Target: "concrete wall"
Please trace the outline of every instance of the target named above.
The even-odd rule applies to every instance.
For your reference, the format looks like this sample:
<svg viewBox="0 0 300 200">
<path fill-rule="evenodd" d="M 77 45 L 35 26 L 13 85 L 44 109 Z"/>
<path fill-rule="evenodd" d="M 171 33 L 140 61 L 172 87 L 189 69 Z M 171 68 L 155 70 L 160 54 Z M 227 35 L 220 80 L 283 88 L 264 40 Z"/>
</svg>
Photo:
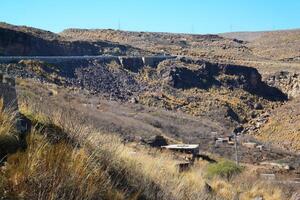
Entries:
<svg viewBox="0 0 300 200">
<path fill-rule="evenodd" d="M 142 57 L 143 62 L 144 66 L 148 66 L 156 68 L 159 64 L 161 62 L 168 59 L 174 59 L 177 57 L 173 56 L 153 56 L 149 57 Z"/>
<path fill-rule="evenodd" d="M 4 108 L 10 108 L 14 110 L 18 110 L 17 97 L 15 85 L 15 79 L 4 74 L 1 74 L 0 72 L 0 97 L 3 98 Z"/>
</svg>

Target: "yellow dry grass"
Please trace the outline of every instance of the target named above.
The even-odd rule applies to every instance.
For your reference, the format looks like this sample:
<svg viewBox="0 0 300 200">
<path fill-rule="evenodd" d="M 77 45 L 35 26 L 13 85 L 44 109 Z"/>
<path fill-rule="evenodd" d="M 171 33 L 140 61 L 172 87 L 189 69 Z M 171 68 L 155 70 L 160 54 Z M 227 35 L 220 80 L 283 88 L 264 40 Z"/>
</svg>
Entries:
<svg viewBox="0 0 300 200">
<path fill-rule="evenodd" d="M 9 108 L 4 109 L 3 100 L 4 99 L 0 98 L 0 137 L 6 135 L 13 134 L 11 133 L 15 132 L 14 127 L 12 122 L 13 122 L 16 115 L 16 113 L 11 111 Z"/>
<path fill-rule="evenodd" d="M 20 107 L 22 112 L 31 117 L 33 121 L 40 123 L 52 123 L 60 127 L 69 134 L 69 138 L 74 138 L 80 140 L 80 148 L 72 145 L 72 143 L 63 141 L 56 144 L 50 144 L 45 137 L 41 136 L 36 130 L 28 137 L 29 148 L 25 151 L 9 156 L 7 166 L 1 171 L 0 194 L 5 190 L 5 194 L 20 198 L 41 199 L 136 199 L 144 198 L 149 199 L 170 199 L 175 200 L 188 199 L 231 199 L 239 192 L 242 200 L 260 195 L 267 199 L 275 199 L 281 195 L 281 190 L 277 188 L 272 189 L 264 186 L 256 187 L 254 183 L 248 183 L 249 187 L 243 188 L 236 183 L 217 178 L 208 181 L 204 176 L 207 163 L 203 161 L 196 162 L 192 169 L 180 174 L 176 166 L 178 162 L 172 153 L 155 151 L 123 144 L 118 136 L 101 132 L 88 126 L 78 119 L 64 118 L 65 112 L 53 111 L 52 115 L 46 116 L 41 112 L 36 112 L 37 104 L 33 110 L 31 105 L 22 103 Z M 206 193 L 204 189 L 205 182 L 211 184 L 214 192 L 210 194 Z"/>
<path fill-rule="evenodd" d="M 261 197 L 265 200 L 280 200 L 284 199 L 281 191 L 280 188 L 276 187 L 274 187 L 274 185 L 267 184 L 262 182 L 256 184 L 247 191 L 241 194 L 241 200 L 251 200 L 255 198 L 256 197 Z"/>
</svg>

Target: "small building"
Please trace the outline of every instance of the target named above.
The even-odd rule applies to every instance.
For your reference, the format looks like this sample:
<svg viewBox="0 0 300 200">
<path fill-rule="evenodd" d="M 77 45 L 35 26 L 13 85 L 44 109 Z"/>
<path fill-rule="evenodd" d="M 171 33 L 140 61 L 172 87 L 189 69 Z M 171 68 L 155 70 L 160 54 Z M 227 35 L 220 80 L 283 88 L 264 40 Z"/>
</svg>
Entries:
<svg viewBox="0 0 300 200">
<path fill-rule="evenodd" d="M 190 154 L 197 155 L 199 154 L 199 144 L 170 144 L 172 145 L 162 146 L 161 148 L 170 150 L 175 151 L 177 151 Z"/>
<path fill-rule="evenodd" d="M 242 143 L 242 145 L 248 148 L 255 148 L 259 145 L 257 143 L 253 142 L 246 142 Z"/>
</svg>

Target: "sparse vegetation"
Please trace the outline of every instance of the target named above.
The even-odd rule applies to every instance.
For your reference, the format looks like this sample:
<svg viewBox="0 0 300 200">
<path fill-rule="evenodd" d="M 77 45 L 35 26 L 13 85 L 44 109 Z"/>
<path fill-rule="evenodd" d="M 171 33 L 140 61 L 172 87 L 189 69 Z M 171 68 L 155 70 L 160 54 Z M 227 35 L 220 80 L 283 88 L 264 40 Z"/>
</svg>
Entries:
<svg viewBox="0 0 300 200">
<path fill-rule="evenodd" d="M 233 176 L 238 174 L 241 173 L 243 168 L 235 163 L 231 161 L 227 160 L 222 160 L 222 161 L 208 165 L 207 169 L 206 169 L 208 178 L 212 178 L 218 176 L 218 177 L 225 178 L 228 180 L 230 180 Z"/>
<path fill-rule="evenodd" d="M 235 195 L 240 193 L 241 199 L 248 199 L 252 197 L 262 196 L 267 199 L 281 199 L 281 193 L 279 188 L 271 191 L 263 186 L 257 191 L 254 184 L 249 182 L 247 188 L 233 181 L 220 179 L 222 177 L 235 179 L 233 175 L 242 172 L 241 168 L 229 161 L 221 161 L 217 164 L 208 164 L 203 161 L 196 162 L 193 168 L 189 172 L 180 173 L 176 167 L 177 159 L 167 152 L 162 153 L 155 150 L 146 150 L 143 146 L 129 145 L 123 145 L 119 137 L 109 134 L 101 133 L 89 126 L 80 117 L 72 118 L 67 112 L 54 112 L 51 108 L 52 115 L 42 117 L 43 112 L 36 112 L 40 109 L 36 105 L 33 109 L 30 105 L 23 102 L 20 107 L 22 112 L 27 115 L 36 123 L 53 124 L 62 128 L 53 130 L 59 136 L 59 130 L 67 131 L 68 137 L 53 143 L 45 136 L 42 129 L 34 129 L 28 137 L 28 149 L 24 152 L 19 152 L 9 156 L 6 165 L 1 170 L 0 194 L 5 197 L 21 199 L 38 199 L 37 197 L 44 199 L 59 199 L 63 198 L 80 199 L 176 199 L 232 199 Z M 213 193 L 204 191 L 205 181 L 212 185 Z M 205 174 L 213 173 L 213 180 L 206 180 Z M 79 144 L 66 138 L 80 139 Z"/>
<path fill-rule="evenodd" d="M 12 122 L 15 118 L 15 113 L 11 111 L 8 109 L 4 109 L 3 106 L 3 100 L 4 99 L 0 98 L 0 137 L 7 135 L 9 135 L 15 132 L 14 127 Z"/>
<path fill-rule="evenodd" d="M 22 60 L 0 64 L 1 68 L 9 74 L 20 77 L 18 81 L 19 109 L 33 124 L 32 130 L 27 137 L 26 149 L 19 148 L 19 139 L 16 128 L 16 114 L 8 109 L 2 109 L 3 103 L 0 99 L 0 199 L 92 199 L 125 199 L 176 200 L 231 199 L 251 200 L 255 199 L 274 200 L 288 199 L 295 190 L 288 187 L 292 176 L 299 173 L 294 168 L 299 166 L 298 160 L 291 166 L 283 167 L 258 165 L 263 161 L 275 161 L 289 164 L 298 158 L 290 152 L 284 152 L 260 141 L 276 144 L 287 149 L 296 151 L 300 150 L 299 129 L 299 98 L 288 102 L 281 90 L 271 87 L 270 83 L 261 81 L 261 76 L 256 69 L 232 64 L 240 64 L 257 67 L 264 72 L 285 68 L 299 70 L 299 51 L 295 51 L 299 37 L 293 31 L 287 36 L 277 33 L 265 34 L 278 37 L 276 46 L 281 47 L 291 42 L 286 38 L 290 37 L 297 42 L 288 44 L 289 51 L 274 48 L 270 50 L 270 41 L 264 37 L 250 42 L 227 38 L 216 35 L 197 35 L 114 31 L 110 30 L 68 30 L 58 34 L 26 27 L 19 27 L 0 23 L 0 28 L 3 32 L 3 55 L 91 55 L 133 55 L 124 66 L 124 59 L 109 62 L 110 58 L 102 60 L 85 56 L 77 60 L 58 58 L 55 62 L 51 61 Z M 192 159 L 186 154 L 155 149 L 145 145 L 148 136 L 163 135 L 169 138 L 172 143 L 199 143 L 201 150 L 199 159 Z M 257 144 L 255 148 L 239 145 L 240 166 L 225 158 L 232 159 L 235 142 L 231 141 L 232 131 L 239 134 L 239 144 L 248 141 Z M 153 61 L 153 66 L 143 66 L 141 56 L 152 55 L 152 51 L 160 54 L 183 55 L 175 59 L 168 59 L 164 61 Z M 264 173 L 277 173 L 273 181 L 265 181 Z M 179 165 L 189 165 L 186 171 L 179 170 Z M 286 78 L 287 87 L 290 91 L 290 78 Z M 273 178 L 276 174 L 266 174 Z M 196 56 L 191 59 L 184 56 Z M 298 87 L 292 92 L 297 93 Z M 139 61 L 134 61 L 137 55 Z M 4 80 L 3 85 L 8 86 Z M 287 178 L 279 181 L 281 177 Z"/>
</svg>

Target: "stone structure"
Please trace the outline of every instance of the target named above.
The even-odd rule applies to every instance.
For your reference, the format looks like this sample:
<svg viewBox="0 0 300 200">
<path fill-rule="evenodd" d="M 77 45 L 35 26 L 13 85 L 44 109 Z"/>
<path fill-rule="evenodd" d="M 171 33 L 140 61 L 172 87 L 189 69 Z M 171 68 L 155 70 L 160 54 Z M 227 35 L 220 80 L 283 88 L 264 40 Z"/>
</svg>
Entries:
<svg viewBox="0 0 300 200">
<path fill-rule="evenodd" d="M 0 96 L 3 100 L 4 109 L 5 108 L 9 108 L 15 111 L 18 110 L 17 97 L 15 85 L 15 79 L 8 76 L 8 75 L 0 73 Z"/>
<path fill-rule="evenodd" d="M 169 145 L 160 147 L 163 149 L 168 149 L 168 150 L 181 152 L 195 155 L 198 155 L 199 153 L 200 147 L 199 149 L 199 144 L 173 144 Z"/>
<path fill-rule="evenodd" d="M 27 147 L 26 136 L 30 131 L 31 127 L 31 123 L 28 119 L 18 112 L 18 106 L 17 95 L 15 85 L 15 79 L 5 74 L 0 73 L 0 96 L 3 100 L 3 109 L 8 109 L 8 110 L 17 112 L 17 114 L 14 122 L 12 122 L 15 128 L 16 132 L 12 130 L 12 133 L 4 133 L 0 134 L 0 166 L 6 159 L 7 155 L 12 154 L 20 150 L 25 150 Z"/>
</svg>

